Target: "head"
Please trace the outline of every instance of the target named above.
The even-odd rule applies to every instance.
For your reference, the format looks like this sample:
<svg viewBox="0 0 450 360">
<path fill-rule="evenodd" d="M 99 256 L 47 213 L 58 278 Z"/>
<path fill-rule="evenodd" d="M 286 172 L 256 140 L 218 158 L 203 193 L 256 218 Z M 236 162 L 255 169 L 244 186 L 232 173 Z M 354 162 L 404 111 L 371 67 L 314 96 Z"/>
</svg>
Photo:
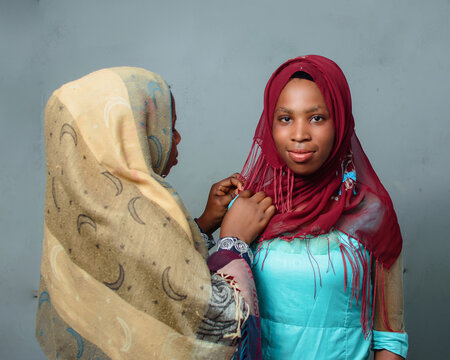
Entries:
<svg viewBox="0 0 450 360">
<path fill-rule="evenodd" d="M 177 117 L 176 112 L 175 101 L 172 93 L 170 93 L 171 99 L 171 110 L 172 118 L 171 116 L 172 124 L 172 136 L 171 147 L 168 159 L 165 167 L 162 173 L 162 176 L 167 176 L 173 166 L 175 166 L 178 162 L 177 158 L 178 154 L 177 146 L 181 140 L 181 136 L 176 129 L 176 123 Z"/>
<path fill-rule="evenodd" d="M 116 72 L 122 73 L 127 87 L 129 99 L 133 114 L 139 133 L 141 149 L 153 176 L 153 174 L 164 176 L 168 174 L 173 166 L 177 164 L 177 146 L 181 139 L 178 132 L 175 129 L 176 118 L 175 101 L 168 85 L 159 75 L 143 69 L 132 68 L 131 74 L 126 69 L 118 68 Z"/>
<path fill-rule="evenodd" d="M 325 162 L 329 157 L 333 147 L 335 134 L 333 121 L 321 91 L 314 82 L 311 76 L 304 72 L 296 72 L 289 80 L 282 90 L 278 98 L 273 115 L 272 135 L 279 155 L 293 173 L 300 176 L 306 176 L 315 173 Z"/>
<path fill-rule="evenodd" d="M 266 86 L 264 97 L 264 110 L 259 124 L 255 134 L 255 141 L 260 147 L 265 159 L 273 169 L 280 169 L 286 166 L 297 176 L 309 176 L 314 174 L 319 177 L 327 176 L 336 172 L 349 150 L 351 137 L 354 131 L 354 123 L 352 114 L 350 93 L 346 79 L 340 68 L 332 61 L 324 57 L 315 55 L 308 55 L 289 60 L 280 66 L 272 75 Z"/>
</svg>

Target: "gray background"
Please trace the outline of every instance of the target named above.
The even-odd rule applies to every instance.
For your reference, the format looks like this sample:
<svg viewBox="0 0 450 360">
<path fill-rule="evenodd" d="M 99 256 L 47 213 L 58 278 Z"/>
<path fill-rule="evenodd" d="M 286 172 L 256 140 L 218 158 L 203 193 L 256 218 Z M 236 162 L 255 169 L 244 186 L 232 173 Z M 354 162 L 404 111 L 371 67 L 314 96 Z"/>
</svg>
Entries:
<svg viewBox="0 0 450 360">
<path fill-rule="evenodd" d="M 251 139 L 262 108 L 263 89 L 271 73 L 286 59 L 310 53 L 328 56 L 337 62 L 346 74 L 352 91 L 357 133 L 374 167 L 393 198 L 404 237 L 406 326 L 410 337 L 409 359 L 436 359 L 447 357 L 449 310 L 449 272 L 450 194 L 449 170 L 450 111 L 449 32 L 450 4 L 449 0 L 337 0 L 297 1 L 235 0 L 176 1 L 130 0 L 126 1 L 86 0 L 0 0 L 0 167 L 0 221 L 1 237 L 0 262 L 0 359 L 44 359 L 34 337 L 35 292 L 39 280 L 45 181 L 45 150 L 43 140 L 43 110 L 50 93 L 62 84 L 102 67 L 129 65 L 145 67 L 160 74 L 172 85 L 177 104 L 178 127 L 182 135 L 179 163 L 168 178 L 180 193 L 193 215 L 200 215 L 211 184 L 241 168 L 250 147 Z"/>
</svg>

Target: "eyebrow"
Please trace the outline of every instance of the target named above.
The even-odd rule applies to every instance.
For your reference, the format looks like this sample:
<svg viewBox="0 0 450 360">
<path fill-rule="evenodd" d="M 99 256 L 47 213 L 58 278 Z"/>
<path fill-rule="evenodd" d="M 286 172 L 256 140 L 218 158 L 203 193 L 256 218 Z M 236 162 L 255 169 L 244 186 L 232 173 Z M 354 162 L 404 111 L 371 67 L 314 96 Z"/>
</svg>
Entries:
<svg viewBox="0 0 450 360">
<path fill-rule="evenodd" d="M 323 109 L 323 107 L 319 105 L 316 105 L 310 108 L 305 111 L 307 113 L 315 112 Z"/>
<path fill-rule="evenodd" d="M 315 105 L 305 111 L 303 112 L 308 114 L 314 112 L 316 112 L 320 110 L 322 111 L 326 111 L 326 108 L 322 107 L 324 106 L 317 105 Z M 291 115 L 295 112 L 293 110 L 283 107 L 279 107 L 275 109 L 275 113 L 278 112 L 283 112 Z"/>
<path fill-rule="evenodd" d="M 275 109 L 275 113 L 281 111 L 279 112 L 283 112 L 291 115 L 292 114 L 295 112 L 287 108 L 283 107 L 280 107 Z"/>
</svg>

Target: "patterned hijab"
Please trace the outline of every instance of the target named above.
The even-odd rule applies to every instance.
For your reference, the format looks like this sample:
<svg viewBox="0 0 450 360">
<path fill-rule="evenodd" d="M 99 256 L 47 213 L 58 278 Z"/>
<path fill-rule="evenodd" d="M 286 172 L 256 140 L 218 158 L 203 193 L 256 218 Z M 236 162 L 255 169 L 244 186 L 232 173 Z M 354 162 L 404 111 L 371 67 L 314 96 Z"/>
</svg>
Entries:
<svg viewBox="0 0 450 360">
<path fill-rule="evenodd" d="M 274 199 L 277 212 L 261 236 L 260 241 L 280 237 L 286 240 L 328 233 L 332 228 L 336 228 L 356 239 L 380 262 L 389 269 L 401 252 L 402 240 L 396 216 L 390 197 L 378 178 L 362 148 L 355 133 L 349 86 L 342 71 L 333 61 L 321 56 L 309 55 L 289 60 L 280 66 L 272 75 L 266 86 L 264 97 L 264 109 L 255 133 L 253 146 L 242 173 L 246 180 L 246 187 L 255 191 L 263 190 Z M 308 176 L 296 176 L 281 159 L 276 148 L 272 134 L 272 126 L 275 107 L 281 92 L 293 74 L 300 71 L 309 74 L 322 93 L 333 120 L 335 132 L 335 142 L 329 158 L 316 173 Z"/>
<path fill-rule="evenodd" d="M 205 261 L 207 253 L 199 231 L 176 192 L 161 176 L 169 157 L 172 135 L 171 96 L 167 85 L 160 76 L 143 69 L 121 67 L 100 70 L 63 86 L 54 92 L 47 104 L 45 116 L 45 129 L 47 164 L 47 180 L 43 251 L 37 317 L 37 337 L 48 358 L 95 359 L 149 359 L 230 358 L 235 348 L 198 340 L 196 334 L 207 309 L 211 295 L 211 277 Z"/>
</svg>

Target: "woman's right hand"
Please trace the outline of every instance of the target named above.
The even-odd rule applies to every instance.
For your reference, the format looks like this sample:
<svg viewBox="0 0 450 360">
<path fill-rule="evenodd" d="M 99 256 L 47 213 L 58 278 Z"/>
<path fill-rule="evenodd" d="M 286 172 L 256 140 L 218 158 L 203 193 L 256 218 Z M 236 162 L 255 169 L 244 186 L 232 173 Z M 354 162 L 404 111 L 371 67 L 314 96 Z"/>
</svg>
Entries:
<svg viewBox="0 0 450 360">
<path fill-rule="evenodd" d="M 236 237 L 250 245 L 263 230 L 267 225 L 272 216 L 275 214 L 275 207 L 272 203 L 272 199 L 266 196 L 264 192 L 259 192 L 253 195 L 250 190 L 244 190 L 239 196 L 228 211 L 223 219 L 220 233 L 220 237 Z"/>
</svg>

